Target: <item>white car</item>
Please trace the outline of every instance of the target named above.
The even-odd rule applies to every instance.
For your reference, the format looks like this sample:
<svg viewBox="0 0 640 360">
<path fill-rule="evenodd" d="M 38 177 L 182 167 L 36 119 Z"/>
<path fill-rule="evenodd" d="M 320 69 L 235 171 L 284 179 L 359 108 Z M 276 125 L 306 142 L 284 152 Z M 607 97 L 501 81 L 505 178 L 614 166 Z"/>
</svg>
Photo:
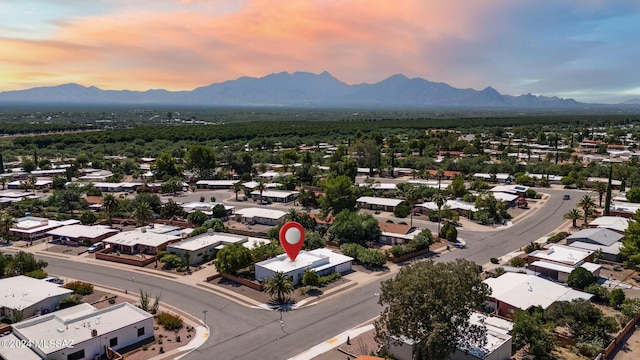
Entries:
<svg viewBox="0 0 640 360">
<path fill-rule="evenodd" d="M 88 252 L 91 253 L 93 253 L 104 248 L 104 244 L 101 242 L 97 242 L 88 248 Z"/>
</svg>

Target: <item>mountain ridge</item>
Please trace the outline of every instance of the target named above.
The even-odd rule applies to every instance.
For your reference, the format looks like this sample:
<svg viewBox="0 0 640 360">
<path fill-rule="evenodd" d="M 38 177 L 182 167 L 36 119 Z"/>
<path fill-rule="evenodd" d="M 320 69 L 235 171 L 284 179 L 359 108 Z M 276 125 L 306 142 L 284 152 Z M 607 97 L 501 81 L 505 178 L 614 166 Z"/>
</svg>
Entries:
<svg viewBox="0 0 640 360">
<path fill-rule="evenodd" d="M 567 109 L 578 108 L 594 104 L 579 103 L 575 100 L 526 94 L 515 96 L 501 94 L 490 85 L 481 90 L 456 88 L 444 82 L 434 82 L 417 77 L 410 78 L 402 74 L 394 74 L 376 83 L 347 84 L 336 78 L 327 71 L 317 74 L 301 71 L 291 73 L 287 72 L 272 73 L 261 77 L 251 77 L 245 76 L 184 91 L 171 91 L 163 89 L 151 89 L 143 91 L 119 90 L 103 90 L 93 86 L 89 87 L 74 83 L 0 92 L 0 103 L 56 104 L 129 105 L 137 104 L 158 105 L 221 106 L 313 107 L 352 107 L 423 108 L 462 107 L 491 108 L 550 108 Z"/>
</svg>

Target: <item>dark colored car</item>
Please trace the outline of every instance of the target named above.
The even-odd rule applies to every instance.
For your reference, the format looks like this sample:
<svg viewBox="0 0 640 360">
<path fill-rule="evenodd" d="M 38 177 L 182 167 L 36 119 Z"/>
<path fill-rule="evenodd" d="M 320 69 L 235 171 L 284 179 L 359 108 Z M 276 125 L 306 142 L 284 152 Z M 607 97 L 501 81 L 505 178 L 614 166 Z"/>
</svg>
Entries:
<svg viewBox="0 0 640 360">
<path fill-rule="evenodd" d="M 564 194 L 562 198 L 564 200 L 568 200 L 570 199 L 570 195 L 568 194 Z"/>
</svg>

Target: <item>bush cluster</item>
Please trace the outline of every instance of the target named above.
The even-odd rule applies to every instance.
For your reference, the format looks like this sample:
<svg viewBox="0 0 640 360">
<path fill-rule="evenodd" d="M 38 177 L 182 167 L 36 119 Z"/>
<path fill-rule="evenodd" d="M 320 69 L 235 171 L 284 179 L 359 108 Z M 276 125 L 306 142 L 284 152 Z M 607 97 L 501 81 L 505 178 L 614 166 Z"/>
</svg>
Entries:
<svg viewBox="0 0 640 360">
<path fill-rule="evenodd" d="M 563 231 L 563 232 L 556 233 L 556 234 L 550 237 L 547 241 L 549 243 L 556 243 L 568 236 L 568 233 Z"/>
<path fill-rule="evenodd" d="M 328 284 L 341 278 L 341 274 L 339 273 L 333 273 L 328 275 L 319 277 L 319 286 L 325 286 Z"/>
<path fill-rule="evenodd" d="M 170 331 L 180 330 L 183 326 L 183 320 L 179 316 L 164 312 L 161 312 L 157 317 L 157 321 L 159 325 L 163 326 L 165 330 Z"/>
<path fill-rule="evenodd" d="M 73 282 L 67 283 L 67 284 L 63 286 L 66 288 L 74 291 L 74 294 L 83 295 L 88 295 L 93 293 L 93 288 L 94 288 L 92 284 L 80 281 L 75 281 Z"/>
<path fill-rule="evenodd" d="M 352 243 L 343 244 L 340 248 L 344 255 L 349 256 L 354 258 L 364 266 L 367 267 L 374 267 L 379 268 L 384 266 L 387 260 L 385 255 L 379 251 L 375 249 L 370 249 L 360 245 Z"/>
</svg>

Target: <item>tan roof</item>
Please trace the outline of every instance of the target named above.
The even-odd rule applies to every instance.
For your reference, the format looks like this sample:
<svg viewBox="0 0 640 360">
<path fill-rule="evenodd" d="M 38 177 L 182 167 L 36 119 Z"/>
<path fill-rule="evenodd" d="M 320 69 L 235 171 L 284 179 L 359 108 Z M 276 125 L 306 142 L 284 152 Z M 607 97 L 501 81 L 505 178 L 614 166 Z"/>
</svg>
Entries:
<svg viewBox="0 0 640 360">
<path fill-rule="evenodd" d="M 401 224 L 397 224 L 384 222 L 380 222 L 379 225 L 381 232 L 386 232 L 406 235 L 407 234 L 411 231 L 412 227 L 408 225 Z"/>
</svg>

